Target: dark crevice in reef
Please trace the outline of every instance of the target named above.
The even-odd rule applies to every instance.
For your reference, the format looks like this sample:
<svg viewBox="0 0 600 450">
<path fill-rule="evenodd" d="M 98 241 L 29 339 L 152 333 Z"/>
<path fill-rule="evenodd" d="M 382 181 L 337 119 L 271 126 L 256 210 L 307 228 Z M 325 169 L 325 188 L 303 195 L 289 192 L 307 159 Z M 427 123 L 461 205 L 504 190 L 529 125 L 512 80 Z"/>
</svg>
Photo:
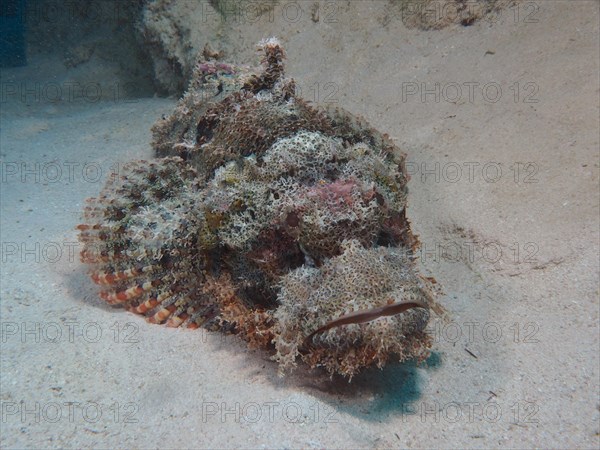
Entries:
<svg viewBox="0 0 600 450">
<path fill-rule="evenodd" d="M 38 66 L 46 73 L 56 74 L 54 80 L 60 80 L 62 75 L 72 88 L 74 96 L 90 96 L 92 83 L 98 87 L 94 92 L 94 99 L 119 100 L 125 98 L 146 97 L 154 95 L 157 89 L 154 79 L 154 64 L 147 46 L 140 37 L 138 30 L 145 1 L 129 1 L 91 0 L 83 2 L 59 2 L 55 0 L 33 0 L 27 2 L 25 12 L 27 51 L 29 62 Z M 87 86 L 89 90 L 87 94 L 84 90 Z"/>
</svg>

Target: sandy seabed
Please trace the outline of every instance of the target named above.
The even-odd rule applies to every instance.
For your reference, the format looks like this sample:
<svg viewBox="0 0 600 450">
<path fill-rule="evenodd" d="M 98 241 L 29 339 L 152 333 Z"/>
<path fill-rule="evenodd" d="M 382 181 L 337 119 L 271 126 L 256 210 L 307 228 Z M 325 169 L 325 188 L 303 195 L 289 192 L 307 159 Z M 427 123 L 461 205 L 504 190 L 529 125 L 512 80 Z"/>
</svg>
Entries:
<svg viewBox="0 0 600 450">
<path fill-rule="evenodd" d="M 414 30 L 393 39 L 383 31 L 362 36 L 352 22 L 353 35 L 339 37 L 319 54 L 307 33 L 282 36 L 289 55 L 288 73 L 311 95 L 321 91 L 320 102 L 333 100 L 389 134 L 408 155 L 411 177 L 408 215 L 422 242 L 421 264 L 426 274 L 435 276 L 446 294 L 440 299 L 450 315 L 450 322 L 433 321 L 429 327 L 434 336 L 433 356 L 423 365 L 405 364 L 365 371 L 350 383 L 301 369 L 278 379 L 276 364 L 262 351 L 250 351 L 234 336 L 153 326 L 138 317 L 102 304 L 79 259 L 76 231 L 85 198 L 98 194 L 106 177 L 131 159 L 151 158 L 149 126 L 174 106 L 175 100 L 155 98 L 96 102 L 81 100 L 54 102 L 42 97 L 7 95 L 1 106 L 1 373 L 1 447 L 6 448 L 76 448 L 85 447 L 186 448 L 295 447 L 380 448 L 416 447 L 469 448 L 510 447 L 599 448 L 599 280 L 599 29 L 598 2 L 579 2 L 569 6 L 568 2 L 541 2 L 538 23 L 504 22 L 491 27 L 484 22 L 430 33 Z M 3 70 L 3 83 L 44 77 L 30 68 Z"/>
</svg>

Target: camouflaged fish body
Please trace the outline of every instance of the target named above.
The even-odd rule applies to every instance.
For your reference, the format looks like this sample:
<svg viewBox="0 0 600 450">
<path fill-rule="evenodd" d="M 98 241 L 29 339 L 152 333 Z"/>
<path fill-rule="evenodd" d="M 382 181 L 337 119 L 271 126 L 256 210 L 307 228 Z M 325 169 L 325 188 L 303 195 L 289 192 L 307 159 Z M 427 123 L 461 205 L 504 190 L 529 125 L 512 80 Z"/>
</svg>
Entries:
<svg viewBox="0 0 600 450">
<path fill-rule="evenodd" d="M 259 44 L 264 57 L 260 68 L 242 68 L 212 60 L 198 62 L 191 85 L 171 115 L 158 121 L 153 128 L 156 159 L 126 164 L 121 177 L 110 179 L 98 198 L 89 199 L 79 231 L 83 243 L 82 260 L 91 266 L 91 279 L 101 286 L 100 296 L 110 304 L 121 305 L 155 323 L 195 328 L 200 326 L 237 333 L 253 346 L 275 349 L 275 357 L 283 371 L 299 361 L 350 377 L 362 368 L 374 364 L 382 367 L 389 359 L 426 358 L 431 343 L 424 330 L 434 303 L 429 283 L 415 272 L 412 252 L 417 244 L 405 215 L 407 193 L 404 157 L 389 139 L 364 122 L 339 109 L 322 110 L 296 97 L 294 81 L 283 76 L 284 50 L 274 38 Z"/>
</svg>

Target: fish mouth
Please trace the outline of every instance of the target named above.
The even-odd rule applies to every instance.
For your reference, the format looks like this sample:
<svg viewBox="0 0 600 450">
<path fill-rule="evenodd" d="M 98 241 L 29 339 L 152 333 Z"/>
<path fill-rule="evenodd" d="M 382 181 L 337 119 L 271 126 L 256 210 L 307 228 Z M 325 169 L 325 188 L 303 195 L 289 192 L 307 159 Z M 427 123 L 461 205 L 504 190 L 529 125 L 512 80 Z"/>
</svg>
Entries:
<svg viewBox="0 0 600 450">
<path fill-rule="evenodd" d="M 421 308 L 429 310 L 429 305 L 423 302 L 411 300 L 411 301 L 390 303 L 384 306 L 380 307 L 358 310 L 341 316 L 336 319 L 330 321 L 309 334 L 304 340 L 301 346 L 302 349 L 307 349 L 311 347 L 313 338 L 317 335 L 328 330 L 345 325 L 367 323 L 382 317 L 394 316 L 414 308 Z"/>
</svg>

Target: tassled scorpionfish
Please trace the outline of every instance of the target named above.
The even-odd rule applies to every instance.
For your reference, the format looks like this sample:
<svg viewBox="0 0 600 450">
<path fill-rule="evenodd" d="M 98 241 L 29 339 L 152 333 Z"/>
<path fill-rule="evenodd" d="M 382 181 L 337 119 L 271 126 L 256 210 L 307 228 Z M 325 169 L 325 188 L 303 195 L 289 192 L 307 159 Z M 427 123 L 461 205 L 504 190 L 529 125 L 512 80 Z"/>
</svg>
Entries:
<svg viewBox="0 0 600 450">
<path fill-rule="evenodd" d="M 427 358 L 432 339 L 425 331 L 431 310 L 436 310 L 432 282 L 416 273 L 413 254 L 417 244 L 406 217 L 407 183 L 403 156 L 390 139 L 341 109 L 321 109 L 296 97 L 294 80 L 284 77 L 284 50 L 274 38 L 258 44 L 264 58 L 258 68 L 237 67 L 217 61 L 206 48 L 194 71 L 191 85 L 170 116 L 160 120 L 153 126 L 155 160 L 128 162 L 121 175 L 110 178 L 98 198 L 89 199 L 84 212 L 84 224 L 79 225 L 82 261 L 90 265 L 91 279 L 101 286 L 100 296 L 107 302 L 147 316 L 149 322 L 237 333 L 252 346 L 273 349 L 282 373 L 301 362 L 349 377 L 370 364 L 381 367 L 390 359 Z"/>
</svg>

